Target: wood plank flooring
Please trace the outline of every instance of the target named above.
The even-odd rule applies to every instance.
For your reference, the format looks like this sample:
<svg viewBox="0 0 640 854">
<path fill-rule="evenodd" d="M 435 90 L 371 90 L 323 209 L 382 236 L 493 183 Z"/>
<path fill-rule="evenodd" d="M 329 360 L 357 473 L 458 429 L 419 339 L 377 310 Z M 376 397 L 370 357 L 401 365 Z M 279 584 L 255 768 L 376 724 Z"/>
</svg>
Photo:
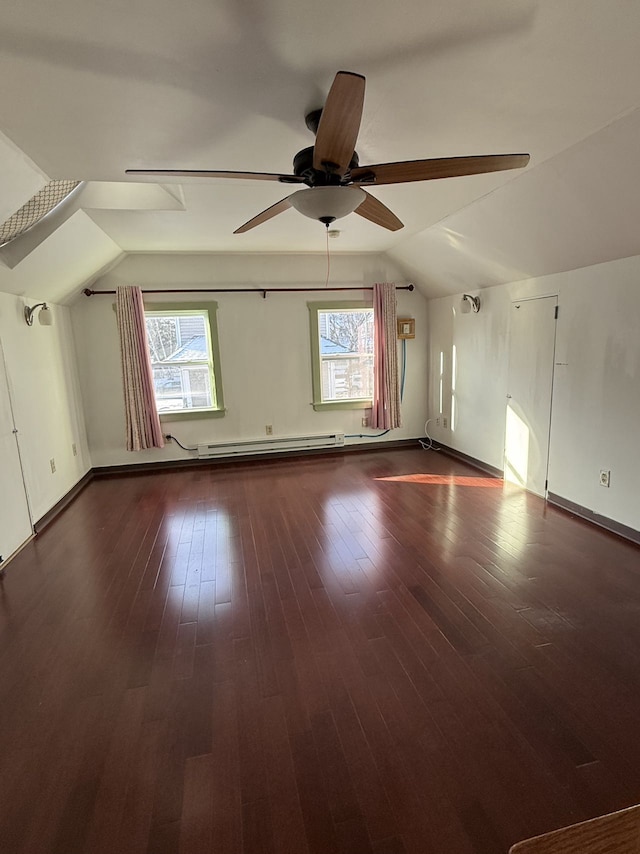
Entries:
<svg viewBox="0 0 640 854">
<path fill-rule="evenodd" d="M 0 584 L 0 849 L 5 854 L 498 854 L 521 839 L 640 801 L 640 549 L 436 452 L 404 450 L 215 467 L 94 481 L 62 515 L 14 559 Z"/>
</svg>

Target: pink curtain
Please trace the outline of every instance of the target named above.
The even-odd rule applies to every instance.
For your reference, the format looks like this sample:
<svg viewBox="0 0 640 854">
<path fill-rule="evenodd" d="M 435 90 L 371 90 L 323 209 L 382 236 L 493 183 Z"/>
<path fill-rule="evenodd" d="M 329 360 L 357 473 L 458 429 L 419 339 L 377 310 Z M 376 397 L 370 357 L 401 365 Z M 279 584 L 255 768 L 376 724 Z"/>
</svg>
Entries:
<svg viewBox="0 0 640 854">
<path fill-rule="evenodd" d="M 395 285 L 391 283 L 376 283 L 373 288 L 374 318 L 374 348 L 375 352 L 374 371 L 374 393 L 370 425 L 375 428 L 392 429 L 402 426 L 398 370 L 396 294 Z"/>
<path fill-rule="evenodd" d="M 147 340 L 142 293 L 140 288 L 131 286 L 117 287 L 116 296 L 116 307 L 121 353 L 126 423 L 126 445 L 128 451 L 137 451 L 153 447 L 162 448 L 165 444 L 154 396 L 152 371 Z"/>
</svg>

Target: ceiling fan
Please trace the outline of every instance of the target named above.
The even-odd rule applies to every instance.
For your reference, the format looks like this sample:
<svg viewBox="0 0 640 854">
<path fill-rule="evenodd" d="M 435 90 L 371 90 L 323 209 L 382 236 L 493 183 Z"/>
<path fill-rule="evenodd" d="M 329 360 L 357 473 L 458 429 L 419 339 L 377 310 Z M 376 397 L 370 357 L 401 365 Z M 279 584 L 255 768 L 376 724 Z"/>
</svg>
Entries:
<svg viewBox="0 0 640 854">
<path fill-rule="evenodd" d="M 125 174 L 150 176 L 251 179 L 306 186 L 269 207 L 236 229 L 233 234 L 244 233 L 292 207 L 306 216 L 318 220 L 328 226 L 335 220 L 353 212 L 374 223 L 392 231 L 402 228 L 403 224 L 393 212 L 363 188 L 379 185 L 430 180 L 521 168 L 529 162 L 529 154 L 486 155 L 417 160 L 361 166 L 355 149 L 364 105 L 365 77 L 356 73 L 340 71 L 336 75 L 323 108 L 306 115 L 306 125 L 316 136 L 315 145 L 302 150 L 294 156 L 292 174 L 224 171 L 129 169 Z"/>
</svg>

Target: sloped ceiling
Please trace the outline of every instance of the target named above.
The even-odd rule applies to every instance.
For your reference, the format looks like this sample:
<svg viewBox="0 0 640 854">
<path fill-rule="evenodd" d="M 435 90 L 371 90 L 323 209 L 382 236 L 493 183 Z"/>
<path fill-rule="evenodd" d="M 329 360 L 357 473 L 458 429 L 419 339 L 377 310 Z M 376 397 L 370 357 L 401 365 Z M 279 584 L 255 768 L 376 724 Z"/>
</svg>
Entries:
<svg viewBox="0 0 640 854">
<path fill-rule="evenodd" d="M 565 271 L 640 254 L 640 196 L 636 179 L 640 172 L 640 110 L 635 110 L 608 127 L 525 173 L 520 177 L 391 249 L 388 254 L 401 264 L 406 273 L 420 281 L 432 297 Z"/>
<path fill-rule="evenodd" d="M 3 222 L 15 213 L 31 196 L 36 194 L 44 185 L 47 181 L 47 177 L 7 138 L 0 133 L 0 221 Z"/>
<path fill-rule="evenodd" d="M 0 74 L 11 83 L 3 93 L 0 154 L 1 210 L 20 207 L 46 177 L 121 182 L 128 167 L 290 171 L 293 154 L 313 141 L 303 122 L 306 111 L 322 104 L 337 69 L 357 70 L 368 78 L 365 111 L 358 146 L 361 163 L 470 154 L 531 152 L 531 165 L 523 171 L 377 188 L 373 192 L 402 218 L 406 228 L 392 234 L 352 214 L 338 223 L 342 236 L 331 244 L 333 253 L 385 253 L 429 295 L 440 295 L 640 253 L 635 179 L 640 165 L 640 63 L 637 58 L 640 6 L 632 0 L 487 0 L 408 0 L 402 4 L 293 0 L 190 0 L 188 7 L 163 0 L 139 0 L 134 4 L 60 0 L 55 4 L 25 0 L 4 10 L 0 41 Z M 103 235 L 112 261 L 121 252 L 322 252 L 325 239 L 322 227 L 291 210 L 244 235 L 232 235 L 234 228 L 287 194 L 279 183 L 214 181 L 177 186 L 175 209 L 90 209 L 66 222 L 65 248 L 84 217 Z M 86 268 L 104 266 L 104 252 L 92 256 L 78 231 L 75 252 L 87 254 Z M 65 258 L 57 231 L 36 250 Z M 64 283 L 64 273 L 55 286 L 66 297 L 78 288 L 77 276 Z"/>
<path fill-rule="evenodd" d="M 78 211 L 59 227 L 54 234 L 41 244 L 13 269 L 0 265 L 0 291 L 43 301 L 63 303 L 74 293 L 79 293 L 83 285 L 101 271 L 108 268 L 123 255 L 119 247 L 82 211 Z"/>
</svg>

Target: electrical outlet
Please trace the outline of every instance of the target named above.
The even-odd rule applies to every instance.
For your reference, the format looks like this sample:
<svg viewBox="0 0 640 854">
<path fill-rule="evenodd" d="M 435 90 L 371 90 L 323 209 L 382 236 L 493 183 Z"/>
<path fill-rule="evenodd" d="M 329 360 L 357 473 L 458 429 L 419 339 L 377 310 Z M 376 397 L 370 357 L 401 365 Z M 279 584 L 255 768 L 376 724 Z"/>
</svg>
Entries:
<svg viewBox="0 0 640 854">
<path fill-rule="evenodd" d="M 51 473 L 55 473 L 56 470 L 55 459 L 51 457 L 50 462 Z"/>
<path fill-rule="evenodd" d="M 369 418 L 366 416 L 361 418 L 361 426 L 366 428 L 367 427 L 369 426 Z"/>
<path fill-rule="evenodd" d="M 77 450 L 76 443 L 72 443 L 72 450 L 73 456 L 77 456 Z"/>
<path fill-rule="evenodd" d="M 446 416 L 444 416 L 442 420 L 443 424 L 443 428 L 445 428 L 446 429 L 448 425 L 448 420 Z"/>
<path fill-rule="evenodd" d="M 265 428 L 266 435 L 272 435 L 273 433 L 273 426 L 271 425 L 266 425 Z"/>
<path fill-rule="evenodd" d="M 435 420 L 436 426 L 438 426 L 438 428 L 441 424 L 441 419 L 438 415 Z"/>
<path fill-rule="evenodd" d="M 610 470 L 600 470 L 599 481 L 600 485 L 604 487 L 610 487 Z"/>
</svg>

